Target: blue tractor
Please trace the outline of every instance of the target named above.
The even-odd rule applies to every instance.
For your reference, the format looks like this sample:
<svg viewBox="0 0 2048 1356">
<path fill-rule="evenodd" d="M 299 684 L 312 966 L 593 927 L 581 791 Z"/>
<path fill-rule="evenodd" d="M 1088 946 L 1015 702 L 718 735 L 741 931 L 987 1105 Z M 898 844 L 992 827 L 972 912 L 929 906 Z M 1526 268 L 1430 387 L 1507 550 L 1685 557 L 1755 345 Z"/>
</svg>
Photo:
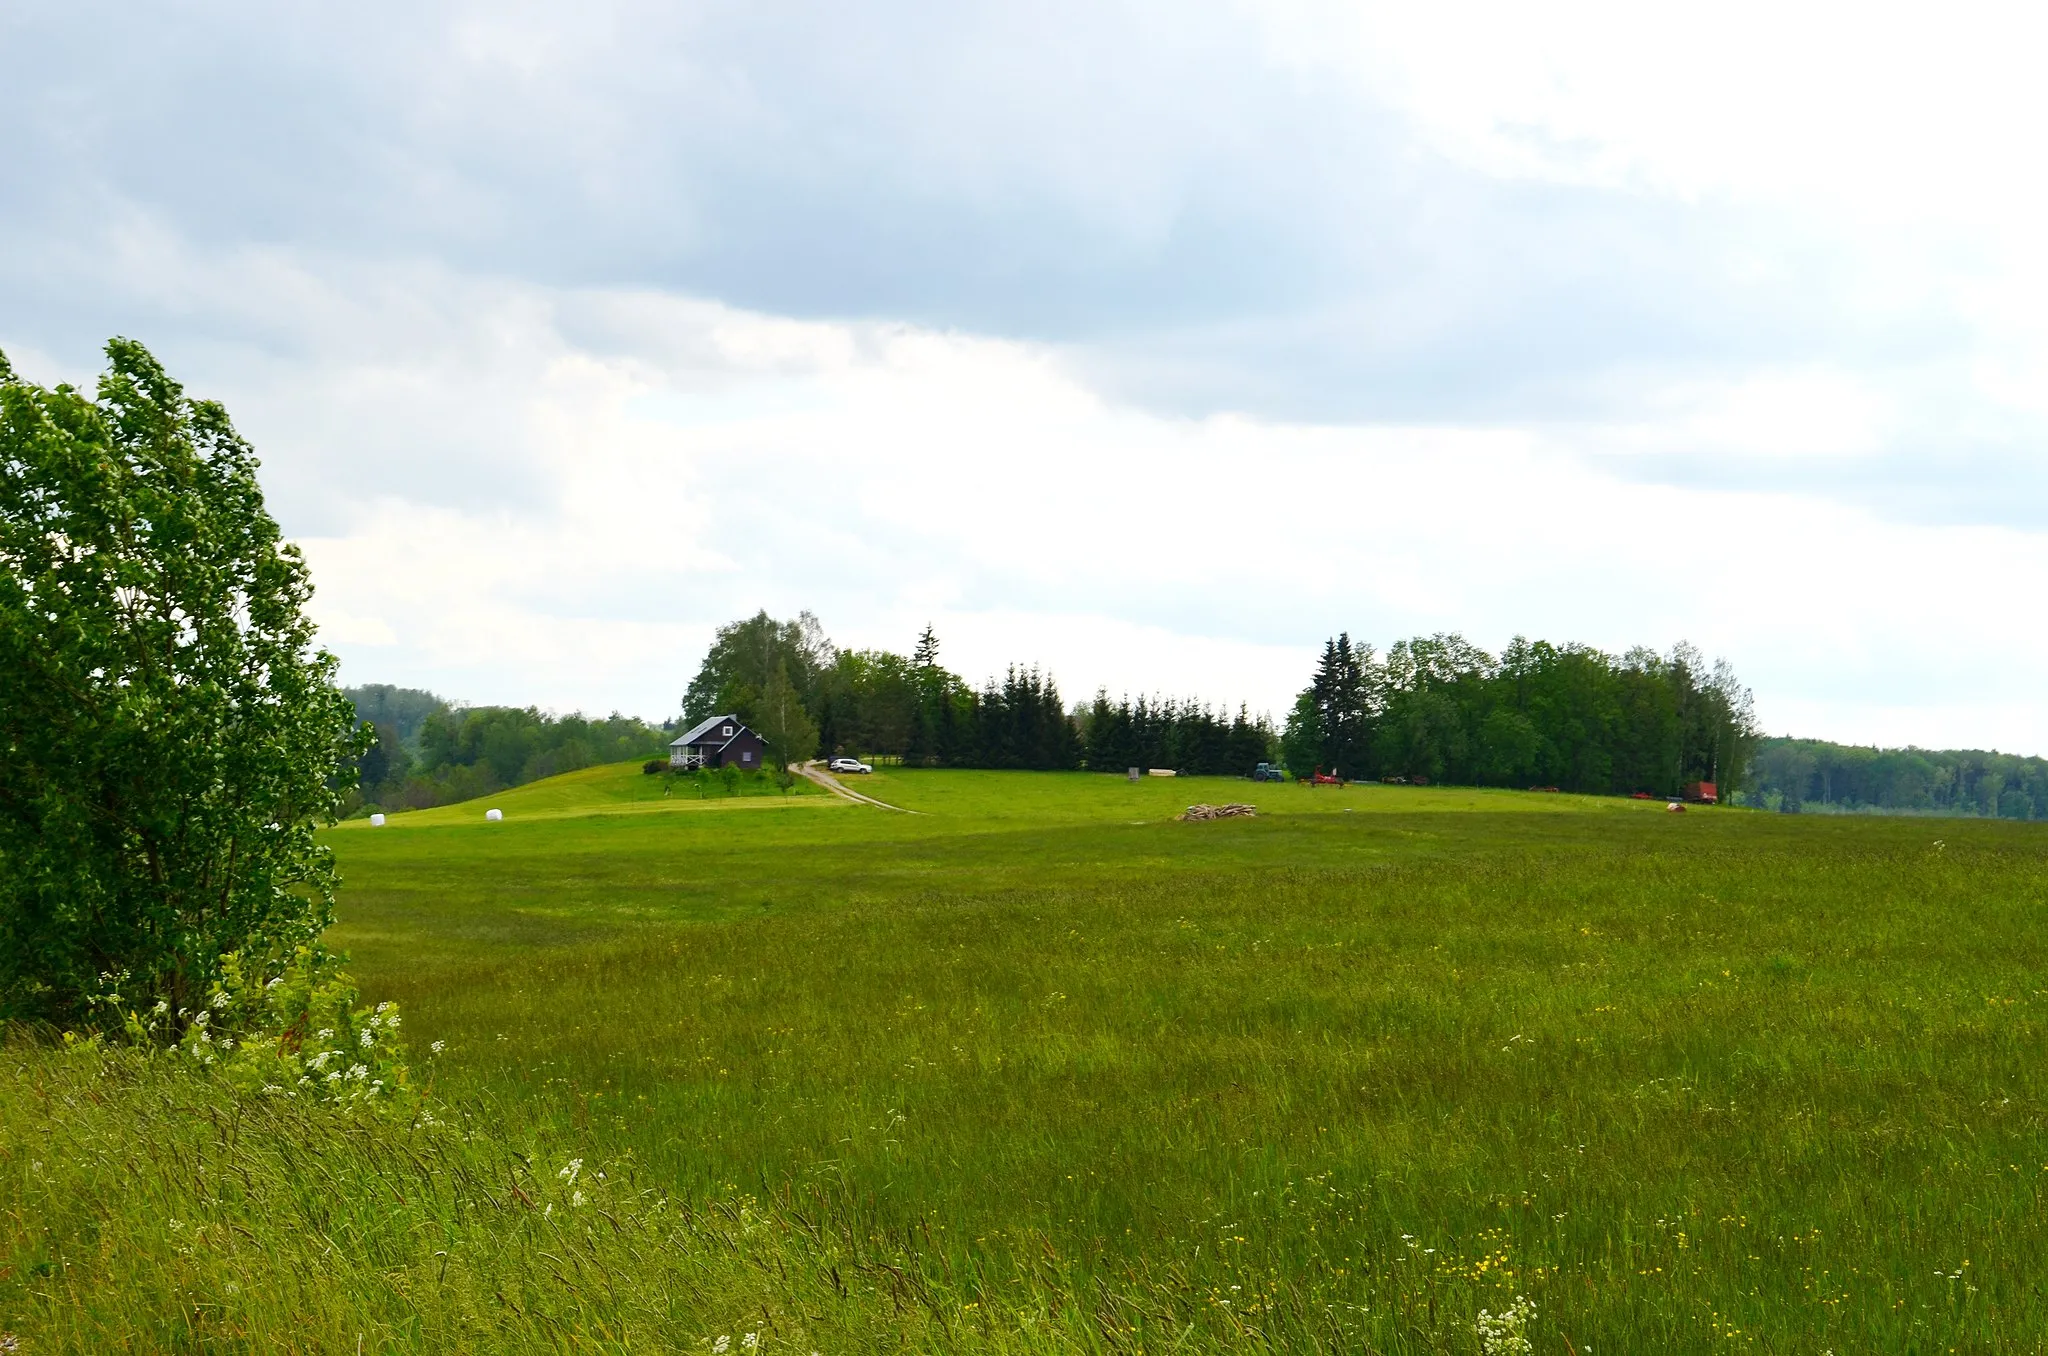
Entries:
<svg viewBox="0 0 2048 1356">
<path fill-rule="evenodd" d="M 1252 781 L 1259 782 L 1284 782 L 1288 779 L 1285 771 L 1277 765 L 1266 762 L 1259 762 L 1250 776 Z"/>
</svg>

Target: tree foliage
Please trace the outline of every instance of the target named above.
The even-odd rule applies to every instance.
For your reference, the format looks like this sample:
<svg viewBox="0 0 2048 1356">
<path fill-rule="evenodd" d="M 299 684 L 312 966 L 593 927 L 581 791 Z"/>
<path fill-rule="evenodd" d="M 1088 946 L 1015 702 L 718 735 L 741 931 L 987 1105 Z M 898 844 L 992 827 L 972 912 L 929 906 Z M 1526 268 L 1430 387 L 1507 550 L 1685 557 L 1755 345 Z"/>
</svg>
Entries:
<svg viewBox="0 0 2048 1356">
<path fill-rule="evenodd" d="M 0 1014 L 83 1026 L 113 976 L 131 999 L 164 1000 L 173 1012 L 193 1009 L 218 980 L 224 954 L 284 958 L 317 936 L 331 918 L 335 873 L 313 830 L 334 815 L 366 743 L 304 610 L 311 591 L 304 561 L 265 511 L 254 455 L 217 403 L 190 400 L 142 345 L 115 339 L 95 395 L 20 382 L 0 358 Z"/>
<path fill-rule="evenodd" d="M 1693 781 L 1717 782 L 1724 795 L 1742 786 L 1757 742 L 1751 698 L 1724 660 L 1709 667 L 1696 649 L 1680 643 L 1667 657 L 1639 647 L 1616 659 L 1590 647 L 1516 639 L 1496 658 L 1453 633 L 1399 641 L 1381 659 L 1343 634 L 1331 640 L 1291 713 L 1282 741 L 1290 771 L 1304 775 L 1314 766 L 1352 778 L 1390 778 L 1506 786 L 1549 785 L 1582 792 L 1671 794 Z"/>
<path fill-rule="evenodd" d="M 777 622 L 764 609 L 752 617 L 720 627 L 709 650 L 683 696 L 683 718 L 686 725 L 717 715 L 734 714 L 749 725 L 758 725 L 757 703 L 779 666 L 808 703 L 817 699 L 821 674 L 833 664 L 838 655 L 815 616 L 804 610 L 794 621 Z"/>
<path fill-rule="evenodd" d="M 1252 718 L 1242 704 L 1233 717 L 1198 703 L 1155 698 L 1121 699 L 1114 703 L 1100 690 L 1080 721 L 1086 766 L 1103 771 L 1162 768 L 1203 775 L 1248 775 L 1257 763 L 1275 760 L 1275 737 L 1268 721 Z"/>
<path fill-rule="evenodd" d="M 417 809 L 460 801 L 587 766 L 664 755 L 667 735 L 661 729 L 615 713 L 602 719 L 573 714 L 558 717 L 533 708 L 451 706 L 430 692 L 379 685 L 345 689 L 359 719 L 374 726 L 375 740 L 359 761 L 360 809 Z"/>
<path fill-rule="evenodd" d="M 2048 819 L 2048 759 L 1977 750 L 1884 749 L 1789 738 L 1762 739 L 1755 761 L 1756 776 L 1746 800 L 1761 807 L 1790 812 L 1828 813 L 1895 812 L 2037 820 Z"/>
<path fill-rule="evenodd" d="M 885 650 L 844 650 L 832 645 L 811 613 L 787 623 L 762 614 L 721 628 L 684 700 L 692 718 L 731 712 L 748 721 L 773 747 L 896 758 L 912 765 L 1050 770 L 1139 766 L 1240 773 L 1273 756 L 1274 732 L 1241 709 L 1234 719 L 1193 703 L 1138 699 L 1111 704 L 1105 693 L 1077 713 L 1067 710 L 1053 676 L 1021 663 L 976 687 L 939 664 L 940 640 L 927 625 L 909 657 Z M 791 724 L 785 736 L 784 694 L 794 697 L 807 724 Z"/>
<path fill-rule="evenodd" d="M 778 780 L 786 787 L 790 781 L 789 764 L 807 761 L 817 752 L 818 727 L 812 722 L 799 693 L 790 679 L 786 663 L 778 662 L 767 678 L 756 705 L 755 728 L 767 744 L 770 764 Z"/>
</svg>

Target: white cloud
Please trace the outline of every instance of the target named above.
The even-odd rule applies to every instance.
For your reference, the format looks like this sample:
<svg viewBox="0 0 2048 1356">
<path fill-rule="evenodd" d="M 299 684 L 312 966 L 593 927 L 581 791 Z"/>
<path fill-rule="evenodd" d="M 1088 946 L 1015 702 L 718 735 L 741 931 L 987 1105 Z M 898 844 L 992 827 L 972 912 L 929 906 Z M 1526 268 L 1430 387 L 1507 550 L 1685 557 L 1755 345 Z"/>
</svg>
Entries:
<svg viewBox="0 0 2048 1356">
<path fill-rule="evenodd" d="M 1991 0 L 1933 5 L 1871 5 L 1842 0 L 1735 0 L 1710 6 L 1647 6 L 1619 0 L 1568 0 L 1539 6 L 1468 0 L 1422 6 L 1337 0 L 1283 0 L 1256 7 L 1276 56 L 1305 67 L 1339 70 L 1407 110 L 1439 145 L 1495 173 L 1606 183 L 1688 195 L 1772 195 L 1908 218 L 1951 217 L 1975 224 L 1988 206 L 2018 207 L 2035 219 L 2047 203 L 2037 177 L 2021 172 L 2048 108 L 2034 55 L 2048 36 L 2048 17 L 2031 7 Z"/>
<path fill-rule="evenodd" d="M 32 377 L 89 378 L 90 340 L 121 332 L 148 340 L 195 392 L 222 397 L 262 453 L 272 506 L 315 563 L 319 614 L 354 678 L 424 683 L 470 699 L 667 714 L 716 623 L 755 609 L 815 608 L 843 643 L 904 646 L 929 619 L 970 678 L 1037 659 L 1077 698 L 1097 684 L 1283 709 L 1323 636 L 1458 628 L 1495 647 L 1516 631 L 1613 647 L 1688 638 L 1737 662 L 1772 726 L 1840 737 L 2048 746 L 2026 682 L 2046 657 L 2023 620 L 2047 574 L 2041 438 L 2048 429 L 2048 192 L 2029 171 L 2048 90 L 2031 72 L 2039 16 L 1981 4 L 1924 13 L 1803 3 L 1678 10 L 1610 4 L 1132 4 L 1056 8 L 683 6 L 397 6 L 325 16 L 249 7 L 98 25 L 56 13 L 0 15 L 21 79 L 0 86 L 0 132 L 23 169 L 0 187 L 0 342 Z"/>
<path fill-rule="evenodd" d="M 2005 529 L 1903 525 L 1811 495 L 1690 489 L 1617 479 L 1580 454 L 1602 430 L 1351 427 L 1166 417 L 1105 402 L 1046 348 L 905 327 L 796 322 L 644 293 L 563 292 L 417 274 L 402 304 L 453 348 L 416 355 L 444 379 L 258 449 L 326 526 L 305 535 L 323 618 L 352 680 L 414 682 L 469 699 L 669 715 L 715 624 L 754 610 L 816 609 L 840 643 L 905 648 L 927 620 L 939 628 L 949 663 L 977 682 L 1015 661 L 1043 663 L 1075 700 L 1101 685 L 1284 711 L 1323 637 L 1343 628 L 1380 644 L 1409 632 L 1457 629 L 1495 648 L 1516 632 L 1618 648 L 1688 639 L 1730 657 L 1758 690 L 1766 723 L 1837 737 L 2048 746 L 2048 720 L 2027 716 L 2017 678 L 2048 662 L 2048 640 L 2007 625 L 2013 589 L 2048 581 L 2048 537 Z M 534 492 L 505 504 L 445 502 L 436 485 L 357 476 L 357 448 L 395 426 L 452 424 L 477 409 L 516 429 Z M 1631 435 L 1679 448 L 1704 436 L 1766 447 L 1777 415 L 1828 391 L 1845 412 L 1863 409 L 1860 388 L 1826 374 L 1796 374 L 1683 402 Z M 275 370 L 251 397 L 271 421 L 361 387 L 378 354 L 323 354 L 308 371 Z M 524 316 L 499 330 L 494 363 L 468 362 L 461 315 Z"/>
</svg>

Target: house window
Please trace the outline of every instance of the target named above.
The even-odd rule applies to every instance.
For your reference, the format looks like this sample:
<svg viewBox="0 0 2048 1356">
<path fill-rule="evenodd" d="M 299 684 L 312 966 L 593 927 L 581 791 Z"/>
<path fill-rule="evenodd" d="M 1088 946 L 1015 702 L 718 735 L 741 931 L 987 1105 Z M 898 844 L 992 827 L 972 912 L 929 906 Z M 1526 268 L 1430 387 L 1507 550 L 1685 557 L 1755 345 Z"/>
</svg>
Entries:
<svg viewBox="0 0 2048 1356">
<path fill-rule="evenodd" d="M 751 762 L 754 754 L 750 751 L 744 751 L 742 757 L 744 762 Z"/>
<path fill-rule="evenodd" d="M 733 725 L 725 725 L 722 730 L 722 737 L 733 737 L 735 731 Z"/>
</svg>

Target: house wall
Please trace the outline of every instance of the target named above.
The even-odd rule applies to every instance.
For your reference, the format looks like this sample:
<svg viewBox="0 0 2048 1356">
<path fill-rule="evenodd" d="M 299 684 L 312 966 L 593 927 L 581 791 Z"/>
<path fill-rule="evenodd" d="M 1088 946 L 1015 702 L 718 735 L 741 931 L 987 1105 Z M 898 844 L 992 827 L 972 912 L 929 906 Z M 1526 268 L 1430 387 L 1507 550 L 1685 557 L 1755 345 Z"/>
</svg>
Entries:
<svg viewBox="0 0 2048 1356">
<path fill-rule="evenodd" d="M 765 766 L 765 742 L 750 731 L 745 731 L 733 739 L 722 752 L 722 763 L 737 766 L 743 771 L 753 771 Z"/>
<path fill-rule="evenodd" d="M 700 759 L 703 767 L 714 770 L 730 763 L 744 771 L 752 771 L 766 766 L 766 744 L 749 730 L 728 741 L 722 741 L 715 731 L 706 743 L 682 749 L 671 749 L 671 765 L 677 767 L 695 766 Z M 722 751 L 718 746 L 721 742 L 725 744 Z"/>
</svg>

